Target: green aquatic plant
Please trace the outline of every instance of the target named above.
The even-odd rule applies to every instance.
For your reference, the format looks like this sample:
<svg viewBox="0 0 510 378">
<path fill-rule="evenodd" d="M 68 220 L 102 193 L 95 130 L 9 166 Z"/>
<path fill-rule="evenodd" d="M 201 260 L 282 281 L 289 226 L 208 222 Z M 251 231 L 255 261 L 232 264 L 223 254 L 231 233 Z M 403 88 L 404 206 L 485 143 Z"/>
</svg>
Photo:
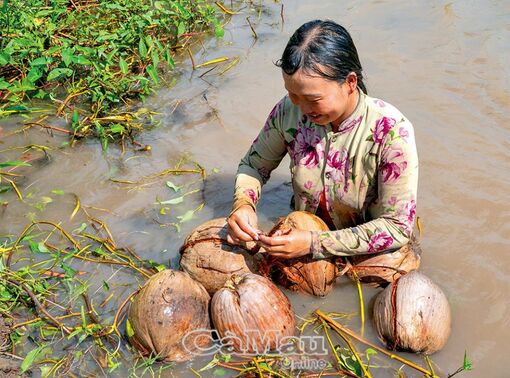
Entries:
<svg viewBox="0 0 510 378">
<path fill-rule="evenodd" d="M 42 99 L 51 101 L 57 106 L 56 115 L 66 115 L 71 128 L 70 133 L 77 137 L 94 135 L 102 139 L 104 148 L 110 138 L 130 136 L 140 127 L 140 119 L 147 115 L 126 112 L 117 114 L 117 110 L 145 97 L 164 79 L 165 73 L 175 67 L 174 58 L 175 52 L 188 45 L 193 37 L 204 32 L 214 32 L 217 37 L 224 35 L 220 16 L 227 13 L 211 2 L 204 0 L 118 0 L 112 1 L 90 0 L 4 0 L 0 9 L 0 115 L 8 115 L 30 111 L 33 100 Z"/>
</svg>

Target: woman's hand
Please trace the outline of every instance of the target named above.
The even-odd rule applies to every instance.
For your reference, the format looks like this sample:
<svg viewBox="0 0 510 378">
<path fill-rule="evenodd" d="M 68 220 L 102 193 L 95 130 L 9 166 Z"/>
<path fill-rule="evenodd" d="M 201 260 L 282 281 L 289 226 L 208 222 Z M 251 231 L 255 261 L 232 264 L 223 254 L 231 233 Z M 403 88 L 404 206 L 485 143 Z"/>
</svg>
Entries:
<svg viewBox="0 0 510 378">
<path fill-rule="evenodd" d="M 262 231 L 258 230 L 257 221 L 257 217 L 256 213 L 250 205 L 243 205 L 230 215 L 227 221 L 228 225 L 227 232 L 228 230 L 227 241 L 230 243 L 235 244 L 239 244 L 242 242 L 255 241 L 259 240 L 259 235 Z"/>
<path fill-rule="evenodd" d="M 306 231 L 293 229 L 289 232 L 284 234 L 280 231 L 278 231 L 272 236 L 259 235 L 259 245 L 265 249 L 269 254 L 275 257 L 284 259 L 300 257 L 310 253 L 312 238 L 311 231 Z"/>
</svg>

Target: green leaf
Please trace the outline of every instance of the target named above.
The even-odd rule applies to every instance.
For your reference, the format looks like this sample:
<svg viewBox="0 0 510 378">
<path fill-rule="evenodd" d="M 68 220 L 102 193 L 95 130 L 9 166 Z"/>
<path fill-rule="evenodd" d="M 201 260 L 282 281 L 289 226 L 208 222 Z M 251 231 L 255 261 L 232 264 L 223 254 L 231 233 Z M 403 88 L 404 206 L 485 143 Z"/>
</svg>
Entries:
<svg viewBox="0 0 510 378">
<path fill-rule="evenodd" d="M 178 36 L 179 36 L 185 33 L 186 29 L 186 27 L 184 23 L 185 22 L 181 22 L 178 24 L 178 28 L 177 32 Z"/>
<path fill-rule="evenodd" d="M 46 246 L 45 245 L 43 241 L 42 241 L 37 244 L 38 250 L 39 252 L 44 253 L 50 253 L 50 252 Z"/>
<path fill-rule="evenodd" d="M 77 110 L 75 109 L 73 112 L 71 123 L 71 127 L 74 129 L 76 129 L 79 125 L 79 114 Z"/>
<path fill-rule="evenodd" d="M 13 166 L 31 166 L 30 164 L 23 161 L 5 161 L 7 162 L 0 163 L 0 168 L 10 167 Z"/>
<path fill-rule="evenodd" d="M 71 59 L 73 63 L 84 65 L 92 65 L 91 61 L 84 56 L 80 55 L 81 56 L 72 56 Z"/>
<path fill-rule="evenodd" d="M 129 71 L 129 67 L 126 61 L 122 58 L 120 58 L 119 65 L 122 73 L 127 74 Z"/>
<path fill-rule="evenodd" d="M 74 71 L 68 68 L 54 68 L 48 75 L 47 80 L 50 81 L 66 76 L 68 77 L 72 75 Z"/>
<path fill-rule="evenodd" d="M 0 90 L 4 90 L 9 88 L 10 87 L 10 83 L 6 81 L 5 80 L 2 76 L 0 79 Z"/>
<path fill-rule="evenodd" d="M 188 221 L 192 219 L 193 219 L 194 215 L 194 210 L 190 210 L 181 216 L 176 217 L 181 220 L 179 221 L 182 223 L 183 223 Z"/>
<path fill-rule="evenodd" d="M 11 56 L 9 54 L 5 53 L 0 53 L 0 66 L 2 66 L 7 65 L 10 61 Z"/>
<path fill-rule="evenodd" d="M 126 324 L 126 334 L 129 339 L 135 335 L 134 329 L 133 329 L 131 324 L 129 320 L 130 319 L 127 319 Z"/>
<path fill-rule="evenodd" d="M 45 345 L 41 345 L 34 349 L 29 352 L 21 364 L 21 372 L 24 373 L 33 365 L 35 361 L 42 353 L 47 347 Z"/>
<path fill-rule="evenodd" d="M 103 281 L 102 285 L 104 290 L 107 291 L 111 290 L 110 289 L 109 285 L 107 281 L 103 280 Z"/>
<path fill-rule="evenodd" d="M 164 53 L 164 58 L 167 64 L 171 69 L 175 68 L 175 63 L 172 56 L 170 51 L 167 46 Z"/>
<path fill-rule="evenodd" d="M 365 354 L 366 356 L 368 362 L 372 356 L 377 355 L 377 351 L 371 348 L 367 348 L 365 351 Z"/>
<path fill-rule="evenodd" d="M 66 48 L 68 49 L 63 49 L 61 53 L 62 59 L 66 67 L 70 65 L 71 64 L 74 52 L 72 49 Z"/>
<path fill-rule="evenodd" d="M 52 193 L 56 195 L 63 195 L 66 193 L 63 190 L 59 189 L 53 189 L 55 190 L 51 190 L 51 194 Z"/>
<path fill-rule="evenodd" d="M 30 64 L 32 67 L 39 66 L 43 66 L 52 62 L 51 58 L 45 57 L 39 57 L 30 62 Z"/>
<path fill-rule="evenodd" d="M 154 48 L 154 43 L 152 39 L 151 35 L 147 35 L 145 38 L 146 43 L 150 48 Z"/>
<path fill-rule="evenodd" d="M 140 39 L 139 44 L 139 49 L 140 57 L 143 59 L 141 60 L 145 60 L 147 56 L 147 48 L 145 43 L 143 39 Z"/>
<path fill-rule="evenodd" d="M 465 351 L 463 362 L 463 369 L 468 371 L 472 370 L 472 362 L 468 359 L 467 355 L 467 351 Z"/>
<path fill-rule="evenodd" d="M 118 124 L 113 124 L 110 128 L 110 132 L 116 134 L 121 134 L 125 132 L 125 128 L 122 125 Z"/>
<path fill-rule="evenodd" d="M 38 67 L 33 67 L 29 72 L 27 75 L 27 79 L 31 82 L 34 83 L 43 76 L 43 70 Z"/>
<path fill-rule="evenodd" d="M 171 189 L 175 192 L 179 191 L 181 187 L 180 187 L 176 185 L 170 181 L 166 181 L 166 186 Z"/>
<path fill-rule="evenodd" d="M 213 376 L 223 376 L 227 374 L 227 371 L 224 369 L 220 368 L 216 368 L 213 372 Z"/>
<path fill-rule="evenodd" d="M 75 270 L 69 266 L 65 264 L 61 264 L 61 267 L 64 271 L 66 275 L 66 276 L 71 278 L 75 277 L 76 273 L 77 273 L 76 270 Z"/>
<path fill-rule="evenodd" d="M 146 70 L 149 75 L 153 81 L 154 81 L 157 85 L 159 81 L 157 72 L 154 66 L 152 65 L 148 65 L 146 68 Z"/>
<path fill-rule="evenodd" d="M 184 201 L 184 197 L 182 196 L 179 197 L 165 201 L 159 202 L 159 204 L 164 205 L 174 205 L 182 203 Z"/>
<path fill-rule="evenodd" d="M 152 50 L 151 53 L 152 64 L 156 69 L 159 63 L 159 59 L 158 52 L 156 50 Z"/>
</svg>

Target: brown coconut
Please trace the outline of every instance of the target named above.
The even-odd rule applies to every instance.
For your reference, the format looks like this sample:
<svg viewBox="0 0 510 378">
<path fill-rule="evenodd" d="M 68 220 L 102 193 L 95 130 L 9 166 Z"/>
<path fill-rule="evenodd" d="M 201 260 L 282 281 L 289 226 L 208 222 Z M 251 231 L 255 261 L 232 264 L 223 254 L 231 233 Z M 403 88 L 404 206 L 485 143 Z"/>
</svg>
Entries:
<svg viewBox="0 0 510 378">
<path fill-rule="evenodd" d="M 180 250 L 181 254 L 180 266 L 182 270 L 186 272 L 194 279 L 202 284 L 211 296 L 223 286 L 227 279 L 233 274 L 240 274 L 253 271 L 253 258 L 250 253 L 250 248 L 256 248 L 254 243 L 242 246 L 238 246 L 230 245 L 227 241 L 227 223 L 225 218 L 217 218 L 207 222 L 194 229 L 186 239 Z"/>
<path fill-rule="evenodd" d="M 417 241 L 413 238 L 410 242 L 399 249 L 395 251 L 374 254 L 368 255 L 352 256 L 346 259 L 339 259 L 339 264 L 342 265 L 347 261 L 347 276 L 355 281 L 357 277 L 362 282 L 374 287 L 385 287 L 403 275 L 408 273 L 413 270 L 418 270 L 421 262 L 421 250 Z"/>
<path fill-rule="evenodd" d="M 210 325 L 208 308 L 210 297 L 204 287 L 199 283 L 193 280 L 187 273 L 168 269 L 160 272 L 151 277 L 135 297 L 129 311 L 128 320 L 134 334 L 130 338 L 130 342 L 145 355 L 153 354 L 167 361 L 184 361 L 193 357 L 193 351 L 201 347 L 207 347 L 210 343 L 211 337 L 210 332 L 205 331 L 200 336 L 195 330 L 210 330 Z M 184 336 L 188 335 L 191 331 L 195 331 L 193 343 L 182 344 L 182 340 Z"/>
<path fill-rule="evenodd" d="M 373 311 L 375 327 L 381 340 L 386 344 L 389 349 L 406 351 L 419 352 L 430 354 L 440 350 L 445 344 L 450 334 L 451 326 L 451 316 L 449 304 L 443 291 L 430 279 L 421 273 L 414 271 L 401 277 L 392 283 L 376 297 Z"/>
<path fill-rule="evenodd" d="M 332 290 L 335 280 L 338 274 L 338 270 L 337 266 L 332 259 L 327 259 L 315 260 L 310 254 L 299 258 L 291 259 L 280 259 L 267 255 L 259 267 L 259 272 L 265 276 L 269 276 L 279 284 L 293 291 L 305 292 L 317 296 L 325 296 Z M 297 229 L 309 231 L 325 231 L 330 230 L 323 220 L 311 213 L 304 211 L 296 211 L 291 213 L 286 217 L 280 219 L 270 232 L 269 236 L 279 231 L 283 233 L 288 233 L 292 229 Z"/>
<path fill-rule="evenodd" d="M 226 338 L 231 344 L 232 349 L 237 352 L 262 354 L 279 348 L 283 342 L 283 338 L 293 336 L 295 331 L 295 321 L 293 309 L 289 300 L 271 281 L 264 277 L 251 273 L 245 273 L 241 275 L 233 275 L 226 283 L 224 287 L 215 293 L 211 302 L 211 315 L 213 324 L 221 338 Z"/>
</svg>

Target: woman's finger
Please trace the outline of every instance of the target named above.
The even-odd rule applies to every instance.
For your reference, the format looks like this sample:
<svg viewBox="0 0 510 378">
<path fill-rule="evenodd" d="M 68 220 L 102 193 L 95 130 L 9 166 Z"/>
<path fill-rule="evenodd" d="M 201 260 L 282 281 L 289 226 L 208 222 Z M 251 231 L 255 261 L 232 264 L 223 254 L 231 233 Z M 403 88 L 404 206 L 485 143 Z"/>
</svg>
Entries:
<svg viewBox="0 0 510 378">
<path fill-rule="evenodd" d="M 252 241 L 253 237 L 241 228 L 239 223 L 234 220 L 231 222 L 229 222 L 230 230 L 232 231 L 231 235 L 235 238 L 236 238 L 240 241 Z"/>
<path fill-rule="evenodd" d="M 271 236 L 259 235 L 259 239 L 261 243 L 268 247 L 278 246 L 282 246 L 288 244 L 290 240 L 288 239 L 290 238 L 286 235 L 280 236 Z"/>
</svg>

